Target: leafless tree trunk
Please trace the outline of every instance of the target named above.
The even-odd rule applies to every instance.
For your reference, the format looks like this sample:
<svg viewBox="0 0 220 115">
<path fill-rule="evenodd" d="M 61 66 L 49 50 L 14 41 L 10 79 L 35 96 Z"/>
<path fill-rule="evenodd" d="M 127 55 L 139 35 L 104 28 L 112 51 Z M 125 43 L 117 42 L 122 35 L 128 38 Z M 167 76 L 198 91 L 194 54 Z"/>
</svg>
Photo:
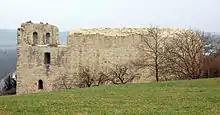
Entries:
<svg viewBox="0 0 220 115">
<path fill-rule="evenodd" d="M 93 74 L 89 67 L 82 67 L 79 74 L 79 80 L 80 78 L 79 83 L 79 87 L 90 87 L 94 84 L 95 80 L 94 77 L 95 79 L 94 74 L 94 72 Z"/>
<path fill-rule="evenodd" d="M 119 65 L 120 64 L 116 65 L 115 65 L 113 69 L 112 68 L 109 74 L 109 77 L 112 83 L 115 84 L 126 84 L 132 82 L 135 78 L 139 78 L 140 76 L 141 75 L 137 73 L 137 70 L 139 69 L 133 68 L 127 64 Z"/>
<path fill-rule="evenodd" d="M 109 80 L 109 78 L 107 77 L 109 77 L 105 72 L 99 71 L 101 72 L 97 72 L 94 70 L 91 69 L 93 68 L 85 67 L 81 67 L 81 69 L 79 75 L 79 82 L 78 87 L 87 87 L 98 86 L 106 84 Z"/>
<path fill-rule="evenodd" d="M 59 78 L 55 79 L 54 84 L 53 85 L 54 89 L 71 89 L 73 85 L 73 80 L 72 79 L 68 79 L 68 77 L 67 73 L 60 74 L 61 76 Z"/>
<path fill-rule="evenodd" d="M 152 73 L 156 74 L 154 75 L 157 82 L 160 81 L 160 74 L 162 77 L 162 73 L 164 66 L 165 68 L 164 64 L 165 60 L 164 61 L 163 49 L 165 46 L 166 41 L 166 37 L 163 36 L 163 31 L 160 29 L 156 27 L 152 27 L 148 29 L 148 32 L 143 35 L 139 35 L 142 37 L 142 43 L 137 47 L 141 50 L 142 54 L 141 59 L 136 60 L 134 63 L 135 65 L 143 68 L 147 68 L 152 71 L 150 72 Z"/>
<path fill-rule="evenodd" d="M 96 78 L 96 82 L 95 86 L 98 86 L 107 84 L 109 82 L 109 78 L 108 74 L 107 74 L 103 72 L 99 72 L 98 76 Z"/>
<path fill-rule="evenodd" d="M 176 33 L 171 39 L 170 37 L 170 44 L 166 46 L 166 55 L 165 55 L 167 62 L 170 65 L 168 66 L 167 64 L 167 71 L 174 74 L 180 78 L 178 79 L 196 79 L 200 77 L 202 72 L 203 66 L 204 54 L 203 56 L 204 40 L 199 33 L 191 30 L 187 30 L 185 31 L 181 31 L 180 33 Z"/>
</svg>

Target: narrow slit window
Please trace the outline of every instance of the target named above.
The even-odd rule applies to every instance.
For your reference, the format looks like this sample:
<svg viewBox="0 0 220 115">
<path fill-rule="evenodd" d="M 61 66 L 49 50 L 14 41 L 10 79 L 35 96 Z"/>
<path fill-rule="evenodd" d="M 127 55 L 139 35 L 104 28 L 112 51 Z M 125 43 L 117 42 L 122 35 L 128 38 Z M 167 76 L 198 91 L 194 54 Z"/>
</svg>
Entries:
<svg viewBox="0 0 220 115">
<path fill-rule="evenodd" d="M 40 80 L 38 82 L 38 89 L 43 89 L 43 82 L 44 81 Z"/>
<path fill-rule="evenodd" d="M 51 58 L 50 53 L 46 52 L 44 55 L 44 64 L 50 64 Z"/>
<path fill-rule="evenodd" d="M 49 44 L 50 42 L 50 37 L 51 37 L 50 33 L 46 33 L 46 44 Z"/>
<path fill-rule="evenodd" d="M 34 45 L 38 44 L 38 33 L 37 32 L 33 32 L 33 43 Z"/>
</svg>

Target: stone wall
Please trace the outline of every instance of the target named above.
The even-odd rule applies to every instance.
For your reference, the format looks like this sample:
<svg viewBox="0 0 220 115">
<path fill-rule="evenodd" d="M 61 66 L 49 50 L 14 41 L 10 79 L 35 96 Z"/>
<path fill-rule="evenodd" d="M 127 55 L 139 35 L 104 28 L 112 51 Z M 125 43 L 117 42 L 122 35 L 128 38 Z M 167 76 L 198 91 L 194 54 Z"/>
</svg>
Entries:
<svg viewBox="0 0 220 115">
<path fill-rule="evenodd" d="M 76 74 L 76 77 L 80 66 L 88 66 L 95 69 L 95 71 L 104 71 L 104 72 L 110 68 L 114 69 L 114 65 L 127 64 L 140 58 L 147 55 L 142 55 L 143 51 L 138 47 L 143 44 L 143 39 L 144 35 L 148 33 L 149 28 L 97 28 L 95 29 L 87 29 L 75 30 L 69 33 L 67 45 L 68 45 L 68 52 L 67 56 L 68 64 L 68 69 L 71 75 Z M 142 78 L 134 80 L 134 82 L 146 82 L 155 81 L 155 77 L 146 77 L 150 75 L 150 74 L 148 69 L 142 69 L 140 72 Z M 168 38 L 167 36 L 171 36 L 175 33 L 184 30 L 179 29 L 159 28 L 160 33 L 159 33 L 161 37 Z M 166 41 L 158 41 L 161 42 L 169 42 L 169 39 L 162 39 Z"/>
<path fill-rule="evenodd" d="M 142 39 L 143 35 L 147 33 L 149 28 L 109 28 L 87 29 L 75 30 L 69 33 L 68 32 L 67 45 L 62 47 L 58 44 L 58 28 L 52 25 L 46 24 L 40 24 L 24 23 L 18 30 L 18 50 L 17 73 L 17 93 L 32 93 L 41 91 L 52 91 L 58 88 L 53 85 L 59 85 L 61 81 L 59 83 L 55 80 L 62 78 L 64 74 L 67 75 L 67 80 L 74 81 L 71 85 L 74 87 L 74 85 L 77 81 L 80 67 L 85 66 L 91 67 L 97 71 L 105 71 L 109 69 L 114 67 L 114 65 L 126 64 L 137 59 L 141 58 L 143 52 L 137 47 L 143 43 Z M 149 78 L 145 77 L 150 75 L 148 68 L 143 70 L 139 72 L 141 73 L 141 79 L 135 79 L 134 83 L 135 82 L 145 82 L 154 81 L 155 79 L 153 76 Z M 176 29 L 163 28 L 158 30 L 160 30 L 163 37 L 171 36 L 175 33 L 184 30 Z M 44 63 L 44 53 L 48 51 L 51 55 L 51 61 L 50 65 L 48 69 Z M 38 32 L 39 40 L 37 45 L 33 45 L 33 32 Z M 45 44 L 45 32 L 49 32 L 52 36 L 49 44 Z M 42 79 L 44 87 L 43 90 L 38 90 L 38 81 Z M 159 42 L 169 42 L 169 38 L 164 41 Z"/>
<path fill-rule="evenodd" d="M 24 93 L 32 93 L 42 91 L 51 91 L 54 89 L 53 84 L 54 80 L 59 77 L 60 77 L 60 73 L 62 73 L 65 69 L 65 65 L 66 61 L 64 57 L 65 57 L 66 51 L 66 47 L 59 47 L 59 46 L 56 41 L 59 39 L 58 36 L 58 30 L 55 26 L 47 24 L 41 24 L 23 23 L 19 29 L 18 30 L 18 54 L 16 72 L 17 70 L 17 94 Z M 50 54 L 50 58 L 51 56 L 49 67 L 44 64 L 44 58 L 45 52 L 51 53 Z M 38 34 L 38 43 L 33 45 L 33 32 L 37 32 Z M 50 42 L 49 44 L 45 44 L 45 37 L 46 33 L 51 33 Z M 38 87 L 39 83 L 39 79 L 43 81 L 43 90 L 39 90 Z"/>
<path fill-rule="evenodd" d="M 40 24 L 33 23 L 29 22 L 30 23 L 22 23 L 20 28 L 18 28 L 18 45 L 32 45 L 33 43 L 33 33 L 36 32 L 38 33 L 38 44 L 43 45 L 47 44 L 45 42 L 46 37 L 46 33 L 50 33 L 51 37 L 50 38 L 50 43 L 51 45 L 56 44 L 59 38 L 59 31 L 57 27 L 53 25 L 40 23 Z"/>
<path fill-rule="evenodd" d="M 43 81 L 43 86 L 45 91 L 49 91 L 53 90 L 53 82 L 57 77 L 61 77 L 59 76 L 65 69 L 65 65 L 66 61 L 65 58 L 63 58 L 65 52 L 65 48 L 55 47 L 57 48 L 43 47 L 33 46 L 29 46 L 22 50 L 20 50 L 22 53 L 20 57 L 19 63 L 17 66 L 17 92 L 20 93 L 24 93 L 40 91 L 39 89 L 38 91 L 38 81 L 41 80 Z M 44 63 L 44 53 L 46 52 L 50 52 L 51 56 L 51 63 L 49 67 L 48 69 Z"/>
</svg>

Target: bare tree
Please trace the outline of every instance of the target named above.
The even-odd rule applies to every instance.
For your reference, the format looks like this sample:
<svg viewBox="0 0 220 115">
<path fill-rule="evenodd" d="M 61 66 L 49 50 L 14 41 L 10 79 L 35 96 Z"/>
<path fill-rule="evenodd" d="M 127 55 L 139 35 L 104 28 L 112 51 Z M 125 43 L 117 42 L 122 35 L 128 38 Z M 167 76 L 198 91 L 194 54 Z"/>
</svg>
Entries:
<svg viewBox="0 0 220 115">
<path fill-rule="evenodd" d="M 97 77 L 96 78 L 96 82 L 95 86 L 97 86 L 104 85 L 109 83 L 109 75 L 103 72 L 99 72 Z"/>
<path fill-rule="evenodd" d="M 157 82 L 160 80 L 160 76 L 162 77 L 163 68 L 165 67 L 164 61 L 165 63 L 164 56 L 164 50 L 163 50 L 166 44 L 166 38 L 163 33 L 162 29 L 160 29 L 156 27 L 152 27 L 148 29 L 147 33 L 142 34 L 140 35 L 142 39 L 141 43 L 142 44 L 137 47 L 141 50 L 141 55 L 142 55 L 140 59 L 136 60 L 134 63 L 136 66 L 144 68 L 148 68 L 149 71 L 150 69 L 150 76 L 154 75 Z"/>
<path fill-rule="evenodd" d="M 203 76 L 201 77 L 218 77 L 219 75 L 220 69 L 218 65 L 219 65 L 220 61 L 219 55 L 220 53 L 220 36 L 215 34 L 216 33 L 204 32 L 199 32 L 201 33 L 201 37 L 203 37 L 205 41 L 204 48 L 204 57 L 205 55 L 204 61 Z"/>
<path fill-rule="evenodd" d="M 201 37 L 199 32 L 197 32 L 190 30 L 185 30 L 187 31 L 182 31 L 178 33 L 177 33 L 171 38 L 170 39 L 170 44 L 165 46 L 167 47 L 165 48 L 166 52 L 165 54 L 167 65 L 166 71 L 175 75 L 179 78 L 177 79 L 196 79 L 200 77 L 202 72 L 203 66 L 204 55 L 203 54 L 204 43 L 204 39 Z"/>
<path fill-rule="evenodd" d="M 93 74 L 89 67 L 82 67 L 81 69 L 80 67 L 79 78 L 79 82 L 78 86 L 81 88 L 86 87 L 91 87 L 95 82 L 95 81 L 94 77 L 95 79 L 94 75 L 95 77 L 94 72 Z"/>
<path fill-rule="evenodd" d="M 69 83 L 67 77 L 68 77 L 66 73 L 62 75 L 61 79 L 62 85 L 63 85 L 65 89 L 71 89 L 72 87 L 71 88 L 72 80 L 69 80 Z"/>
<path fill-rule="evenodd" d="M 107 83 L 109 79 L 108 78 L 109 76 L 103 72 L 97 72 L 88 67 L 81 67 L 79 74 L 79 82 L 78 87 L 85 87 L 98 86 L 103 85 Z"/>
<path fill-rule="evenodd" d="M 60 77 L 56 79 L 55 80 L 53 85 L 54 89 L 71 89 L 73 85 L 74 81 L 73 83 L 73 79 L 72 79 L 69 77 L 68 77 L 67 73 L 60 73 Z"/>
<path fill-rule="evenodd" d="M 220 46 L 220 36 L 215 34 L 215 33 L 206 32 L 200 31 L 201 36 L 204 40 L 205 44 L 204 42 L 204 53 L 205 53 L 204 55 L 208 56 L 219 52 Z"/>
<path fill-rule="evenodd" d="M 126 84 L 132 82 L 135 78 L 139 78 L 140 76 L 141 75 L 137 73 L 137 70 L 139 69 L 130 68 L 132 67 L 127 64 L 123 64 L 125 65 L 115 65 L 111 71 L 109 73 L 109 78 L 113 84 Z"/>
</svg>

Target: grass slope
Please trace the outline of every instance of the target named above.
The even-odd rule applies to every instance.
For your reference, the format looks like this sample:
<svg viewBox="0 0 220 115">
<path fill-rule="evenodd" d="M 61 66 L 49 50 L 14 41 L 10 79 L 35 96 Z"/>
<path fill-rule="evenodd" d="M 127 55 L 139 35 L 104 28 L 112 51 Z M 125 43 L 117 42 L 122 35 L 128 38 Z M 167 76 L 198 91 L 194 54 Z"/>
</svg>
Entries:
<svg viewBox="0 0 220 115">
<path fill-rule="evenodd" d="M 137 84 L 133 84 L 113 86 L 106 86 L 89 88 L 68 90 L 69 91 L 60 91 L 48 93 L 30 94 L 0 97 L 0 114 L 3 115 L 11 114 L 15 115 L 24 114 L 28 115 L 37 114 L 35 115 L 44 114 L 56 115 L 59 114 L 67 115 L 78 114 L 92 114 L 96 115 L 101 114 L 136 114 L 134 115 L 143 114 L 166 114 L 173 115 L 188 114 L 201 115 L 199 114 L 208 115 L 220 115 L 220 79 L 202 79 L 200 80 L 184 81 L 180 81 L 159 83 Z"/>
</svg>

